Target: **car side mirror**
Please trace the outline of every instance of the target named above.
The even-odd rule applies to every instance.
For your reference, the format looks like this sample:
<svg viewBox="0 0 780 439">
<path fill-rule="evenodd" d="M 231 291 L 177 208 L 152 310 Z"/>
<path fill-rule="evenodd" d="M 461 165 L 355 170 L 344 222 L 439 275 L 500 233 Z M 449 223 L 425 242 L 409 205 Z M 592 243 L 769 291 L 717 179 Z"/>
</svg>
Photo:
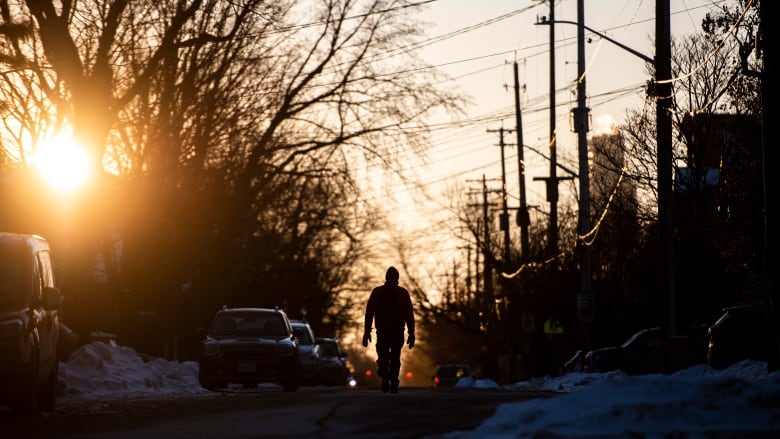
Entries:
<svg viewBox="0 0 780 439">
<path fill-rule="evenodd" d="M 44 287 L 42 294 L 42 304 L 44 309 L 49 310 L 54 310 L 59 309 L 62 305 L 63 300 L 59 289 L 55 287 Z"/>
</svg>

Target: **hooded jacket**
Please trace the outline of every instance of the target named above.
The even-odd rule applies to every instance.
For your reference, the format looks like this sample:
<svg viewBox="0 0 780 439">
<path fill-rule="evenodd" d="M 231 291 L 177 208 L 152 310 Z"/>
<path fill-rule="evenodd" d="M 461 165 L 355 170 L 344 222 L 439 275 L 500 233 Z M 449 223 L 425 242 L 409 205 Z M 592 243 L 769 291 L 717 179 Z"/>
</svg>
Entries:
<svg viewBox="0 0 780 439">
<path fill-rule="evenodd" d="M 365 321 L 365 332 L 369 334 L 374 322 L 378 333 L 390 333 L 394 331 L 403 332 L 405 325 L 410 335 L 415 333 L 415 328 L 413 308 L 409 292 L 404 288 L 399 286 L 397 280 L 387 280 L 384 284 L 373 289 L 366 306 Z"/>
</svg>

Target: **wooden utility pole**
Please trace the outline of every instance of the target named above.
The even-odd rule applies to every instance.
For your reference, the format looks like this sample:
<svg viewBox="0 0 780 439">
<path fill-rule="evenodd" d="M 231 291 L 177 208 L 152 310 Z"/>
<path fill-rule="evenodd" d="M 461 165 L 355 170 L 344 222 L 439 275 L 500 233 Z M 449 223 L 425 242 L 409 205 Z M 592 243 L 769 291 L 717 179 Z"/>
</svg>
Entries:
<svg viewBox="0 0 780 439">
<path fill-rule="evenodd" d="M 542 21 L 536 24 L 550 25 L 550 79 L 549 83 L 550 103 L 549 111 L 550 115 L 549 120 L 550 175 L 547 177 L 535 177 L 534 180 L 543 180 L 546 184 L 546 188 L 547 200 L 550 204 L 550 211 L 548 233 L 548 242 L 547 257 L 555 256 L 558 252 L 558 239 L 559 241 L 557 204 L 558 202 L 558 187 L 560 180 L 572 178 L 561 178 L 557 177 L 557 157 L 556 112 L 555 83 L 555 35 L 554 30 L 556 22 L 554 16 L 554 2 L 550 0 L 550 17 L 542 17 Z"/>
<path fill-rule="evenodd" d="M 502 212 L 500 216 L 500 228 L 503 232 L 504 239 L 503 240 L 503 270 L 508 265 L 510 256 L 510 235 L 509 224 L 508 201 L 508 196 L 506 186 L 505 148 L 504 132 L 510 132 L 513 130 L 507 130 L 502 127 L 498 131 L 500 136 L 501 166 L 501 180 L 502 186 L 501 190 L 502 206 Z M 486 130 L 489 132 L 496 132 L 496 130 Z"/>
<path fill-rule="evenodd" d="M 516 115 L 517 154 L 519 182 L 519 199 L 520 204 L 517 212 L 516 223 L 520 228 L 521 232 L 521 261 L 530 261 L 530 245 L 529 236 L 530 216 L 528 210 L 526 196 L 524 149 L 520 99 L 518 64 L 515 60 L 514 66 L 515 113 Z"/>
<path fill-rule="evenodd" d="M 483 243 L 477 242 L 477 247 L 482 249 L 483 259 L 483 272 L 482 276 L 483 280 L 484 292 L 480 301 L 480 309 L 483 315 L 483 322 L 490 322 L 491 307 L 494 300 L 493 275 L 493 257 L 490 253 L 491 239 L 490 240 L 489 212 L 489 208 L 492 204 L 488 202 L 488 193 L 487 180 L 484 173 L 481 180 L 482 186 L 481 192 L 483 200 L 481 204 L 475 205 L 482 208 L 483 224 Z"/>
<path fill-rule="evenodd" d="M 767 287 L 770 293 L 771 315 L 771 334 L 772 346 L 768 362 L 769 373 L 780 369 L 780 295 L 777 278 L 772 272 L 778 265 L 778 253 L 777 246 L 772 244 L 777 235 L 777 204 L 768 202 L 776 197 L 778 182 L 776 169 L 779 164 L 776 143 L 777 132 L 771 126 L 777 119 L 777 108 L 773 98 L 776 94 L 777 84 L 773 78 L 776 71 L 777 61 L 774 57 L 777 53 L 776 46 L 772 44 L 765 44 L 763 48 L 764 62 L 761 85 L 762 101 L 762 139 L 764 191 L 764 246 L 765 258 L 763 270 L 768 283 Z M 772 18 L 769 17 L 770 1 L 760 0 L 759 9 L 761 22 L 765 25 L 763 30 L 765 41 L 769 42 L 776 41 L 777 31 L 770 25 Z"/>
<path fill-rule="evenodd" d="M 547 182 L 547 198 L 550 204 L 550 216 L 548 250 L 549 256 L 557 254 L 558 248 L 558 216 L 557 212 L 558 192 L 557 165 L 556 113 L 555 78 L 555 30 L 554 0 L 550 0 L 550 37 L 549 69 L 550 67 L 549 91 L 550 95 L 549 122 L 550 174 Z"/>
<path fill-rule="evenodd" d="M 490 233 L 488 207 L 488 196 L 487 181 L 483 173 L 482 183 L 483 181 L 483 220 L 484 228 L 483 257 L 484 268 L 483 281 L 485 287 L 484 298 L 483 318 L 490 323 L 490 308 L 494 299 L 494 295 L 492 277 L 493 268 L 492 259 L 490 252 Z"/>
<path fill-rule="evenodd" d="M 585 43 L 584 34 L 585 27 L 584 20 L 584 0 L 577 0 L 578 27 L 577 32 L 578 56 L 578 68 L 577 91 L 578 104 L 577 108 L 572 110 L 574 117 L 574 129 L 578 136 L 579 178 L 579 228 L 578 251 L 580 270 L 580 290 L 578 295 L 577 310 L 578 319 L 584 323 L 592 322 L 595 314 L 593 307 L 594 301 L 591 283 L 591 257 L 590 246 L 582 239 L 590 230 L 589 172 L 587 132 L 589 131 L 589 109 L 586 105 Z M 588 338 L 589 334 L 585 330 L 585 337 Z"/>
<path fill-rule="evenodd" d="M 661 245 L 660 258 L 661 278 L 666 291 L 667 310 L 664 328 L 670 336 L 678 335 L 675 277 L 674 267 L 675 265 L 672 229 L 673 208 L 672 201 L 673 178 L 672 173 L 672 114 L 671 53 L 670 8 L 670 0 L 656 0 L 656 44 L 655 67 L 655 85 L 657 132 L 657 169 L 659 240 Z"/>
</svg>

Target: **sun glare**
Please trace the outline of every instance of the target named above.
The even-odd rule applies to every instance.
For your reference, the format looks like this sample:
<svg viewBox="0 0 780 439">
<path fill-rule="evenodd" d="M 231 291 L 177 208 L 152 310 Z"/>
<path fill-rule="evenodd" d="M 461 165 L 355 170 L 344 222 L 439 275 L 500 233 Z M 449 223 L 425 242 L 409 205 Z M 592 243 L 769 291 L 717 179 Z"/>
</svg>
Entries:
<svg viewBox="0 0 780 439">
<path fill-rule="evenodd" d="M 67 135 L 60 135 L 40 145 L 34 154 L 32 162 L 47 182 L 54 188 L 62 191 L 71 192 L 82 186 L 86 181 L 90 173 L 89 159 L 85 150 L 77 144 Z"/>
</svg>

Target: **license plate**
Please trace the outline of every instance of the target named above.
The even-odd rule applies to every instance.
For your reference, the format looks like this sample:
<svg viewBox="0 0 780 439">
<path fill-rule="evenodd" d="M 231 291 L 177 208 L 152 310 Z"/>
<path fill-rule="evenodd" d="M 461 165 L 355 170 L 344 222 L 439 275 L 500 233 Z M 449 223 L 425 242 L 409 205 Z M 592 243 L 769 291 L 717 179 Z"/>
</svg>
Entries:
<svg viewBox="0 0 780 439">
<path fill-rule="evenodd" d="M 253 373 L 256 371 L 256 367 L 254 362 L 239 362 L 237 366 L 237 369 L 239 373 Z"/>
</svg>

